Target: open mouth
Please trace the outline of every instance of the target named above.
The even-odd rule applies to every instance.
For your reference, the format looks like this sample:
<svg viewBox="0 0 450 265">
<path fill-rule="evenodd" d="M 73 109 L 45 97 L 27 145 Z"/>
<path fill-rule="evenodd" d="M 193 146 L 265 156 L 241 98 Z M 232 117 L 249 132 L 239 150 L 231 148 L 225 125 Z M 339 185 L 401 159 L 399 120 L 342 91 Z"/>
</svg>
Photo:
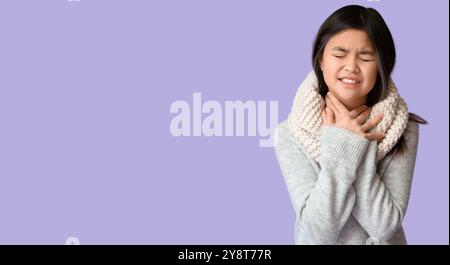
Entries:
<svg viewBox="0 0 450 265">
<path fill-rule="evenodd" d="M 347 78 L 337 78 L 341 81 L 346 84 L 358 84 L 362 82 L 360 81 L 355 79 Z"/>
</svg>

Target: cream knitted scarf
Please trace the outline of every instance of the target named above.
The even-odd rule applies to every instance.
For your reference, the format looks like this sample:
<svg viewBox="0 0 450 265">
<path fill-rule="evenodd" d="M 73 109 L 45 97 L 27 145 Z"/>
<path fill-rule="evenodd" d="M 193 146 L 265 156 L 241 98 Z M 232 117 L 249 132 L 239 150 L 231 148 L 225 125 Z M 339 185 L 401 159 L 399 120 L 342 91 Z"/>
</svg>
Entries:
<svg viewBox="0 0 450 265">
<path fill-rule="evenodd" d="M 321 116 L 321 110 L 325 105 L 325 101 L 319 93 L 317 79 L 313 70 L 302 83 L 297 92 L 288 119 L 288 125 L 290 130 L 294 135 L 297 141 L 304 147 L 306 152 L 316 161 L 319 162 L 320 154 L 320 130 L 322 129 L 323 123 Z M 408 122 L 409 114 L 407 106 L 405 102 L 398 93 L 395 85 L 392 80 L 389 80 L 387 90 L 383 99 L 374 105 L 368 120 L 372 119 L 380 113 L 384 114 L 383 119 L 373 130 L 385 133 L 385 138 L 378 142 L 377 153 L 377 162 L 381 160 L 393 147 L 397 142 L 403 133 Z"/>
</svg>

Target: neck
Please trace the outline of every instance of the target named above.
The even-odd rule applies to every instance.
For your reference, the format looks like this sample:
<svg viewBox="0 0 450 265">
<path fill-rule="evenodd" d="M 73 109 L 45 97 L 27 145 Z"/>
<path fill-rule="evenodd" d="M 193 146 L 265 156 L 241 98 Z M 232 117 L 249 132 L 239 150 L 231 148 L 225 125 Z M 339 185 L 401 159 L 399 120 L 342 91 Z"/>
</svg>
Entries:
<svg viewBox="0 0 450 265">
<path fill-rule="evenodd" d="M 341 101 L 347 108 L 347 109 L 351 111 L 352 110 L 358 107 L 367 103 L 367 96 L 364 96 L 366 97 L 350 100 L 341 100 Z"/>
</svg>

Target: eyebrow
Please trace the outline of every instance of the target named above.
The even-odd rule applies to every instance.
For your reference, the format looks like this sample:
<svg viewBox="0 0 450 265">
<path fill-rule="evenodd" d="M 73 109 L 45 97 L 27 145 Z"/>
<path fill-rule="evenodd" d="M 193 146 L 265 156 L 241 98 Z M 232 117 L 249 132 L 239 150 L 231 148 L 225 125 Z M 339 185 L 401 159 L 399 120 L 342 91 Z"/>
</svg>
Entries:
<svg viewBox="0 0 450 265">
<path fill-rule="evenodd" d="M 374 55 L 374 52 L 372 50 L 368 49 L 364 49 L 360 51 L 359 54 L 368 55 Z M 338 46 L 332 49 L 334 52 L 334 50 L 347 53 L 349 52 L 348 50 L 342 47 Z"/>
</svg>

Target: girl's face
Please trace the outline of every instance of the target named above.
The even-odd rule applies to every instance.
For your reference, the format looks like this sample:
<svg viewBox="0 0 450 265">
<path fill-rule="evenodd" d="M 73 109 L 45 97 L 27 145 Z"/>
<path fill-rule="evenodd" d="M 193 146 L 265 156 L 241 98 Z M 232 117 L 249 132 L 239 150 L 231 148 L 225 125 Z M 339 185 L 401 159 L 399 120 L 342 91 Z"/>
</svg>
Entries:
<svg viewBox="0 0 450 265">
<path fill-rule="evenodd" d="M 349 29 L 341 32 L 332 37 L 328 42 L 325 47 L 320 65 L 322 70 L 325 82 L 330 92 L 338 98 L 350 110 L 366 103 L 368 94 L 373 88 L 376 82 L 377 76 L 377 63 L 372 45 L 368 35 L 365 31 L 353 29 Z"/>
</svg>

